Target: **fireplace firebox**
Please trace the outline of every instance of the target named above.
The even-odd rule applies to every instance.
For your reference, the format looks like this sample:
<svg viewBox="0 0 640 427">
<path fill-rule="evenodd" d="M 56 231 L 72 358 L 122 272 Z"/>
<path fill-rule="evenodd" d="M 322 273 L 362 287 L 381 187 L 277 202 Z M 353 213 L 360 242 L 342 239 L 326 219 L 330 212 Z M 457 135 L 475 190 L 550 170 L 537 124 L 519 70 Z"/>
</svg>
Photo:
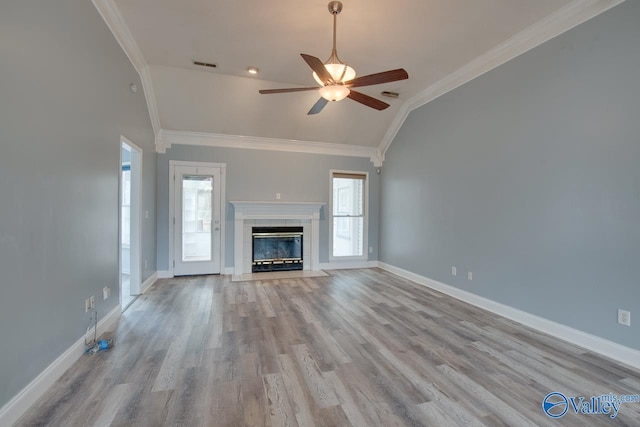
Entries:
<svg viewBox="0 0 640 427">
<path fill-rule="evenodd" d="M 299 270 L 303 270 L 303 227 L 252 227 L 252 272 Z"/>
</svg>

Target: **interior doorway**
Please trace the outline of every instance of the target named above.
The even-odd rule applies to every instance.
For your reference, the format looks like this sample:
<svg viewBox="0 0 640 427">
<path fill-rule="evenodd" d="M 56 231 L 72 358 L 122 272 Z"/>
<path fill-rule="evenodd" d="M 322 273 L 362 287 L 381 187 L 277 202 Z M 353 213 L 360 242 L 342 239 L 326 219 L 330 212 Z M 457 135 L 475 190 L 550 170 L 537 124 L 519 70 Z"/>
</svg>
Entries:
<svg viewBox="0 0 640 427">
<path fill-rule="evenodd" d="M 119 237 L 120 291 L 120 304 L 123 311 L 135 300 L 136 296 L 140 294 L 141 280 L 141 230 L 140 226 L 141 210 L 141 182 L 142 160 L 142 150 L 125 138 L 121 136 L 120 187 L 120 230 Z"/>
</svg>

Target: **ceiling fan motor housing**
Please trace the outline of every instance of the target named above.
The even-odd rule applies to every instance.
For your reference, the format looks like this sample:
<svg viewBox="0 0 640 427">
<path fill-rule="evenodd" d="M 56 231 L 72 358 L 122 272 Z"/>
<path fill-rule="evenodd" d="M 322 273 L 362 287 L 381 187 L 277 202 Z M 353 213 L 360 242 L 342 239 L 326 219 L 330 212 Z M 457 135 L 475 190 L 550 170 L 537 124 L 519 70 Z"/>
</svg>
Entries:
<svg viewBox="0 0 640 427">
<path fill-rule="evenodd" d="M 339 14 L 342 11 L 343 5 L 340 1 L 332 1 L 328 3 L 328 8 L 330 13 L 333 15 Z"/>
</svg>

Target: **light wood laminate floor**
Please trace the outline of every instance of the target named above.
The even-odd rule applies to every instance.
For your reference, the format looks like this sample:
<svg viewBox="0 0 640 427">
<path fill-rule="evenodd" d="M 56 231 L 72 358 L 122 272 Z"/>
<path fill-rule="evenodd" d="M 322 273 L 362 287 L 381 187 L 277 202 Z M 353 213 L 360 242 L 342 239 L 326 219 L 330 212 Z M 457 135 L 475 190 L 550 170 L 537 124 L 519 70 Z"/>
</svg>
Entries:
<svg viewBox="0 0 640 427">
<path fill-rule="evenodd" d="M 204 276 L 160 280 L 124 313 L 114 334 L 115 348 L 93 356 L 83 356 L 17 424 L 23 426 L 43 425 L 62 426 L 177 426 L 435 426 L 640 425 L 640 403 L 623 404 L 617 417 L 568 413 L 558 421 L 545 416 L 540 404 L 547 393 L 558 390 L 568 395 L 589 397 L 608 393 L 633 394 L 640 392 L 639 372 L 383 271 L 382 269 L 332 271 L 330 277 L 239 282 L 230 283 L 230 276 Z"/>
</svg>

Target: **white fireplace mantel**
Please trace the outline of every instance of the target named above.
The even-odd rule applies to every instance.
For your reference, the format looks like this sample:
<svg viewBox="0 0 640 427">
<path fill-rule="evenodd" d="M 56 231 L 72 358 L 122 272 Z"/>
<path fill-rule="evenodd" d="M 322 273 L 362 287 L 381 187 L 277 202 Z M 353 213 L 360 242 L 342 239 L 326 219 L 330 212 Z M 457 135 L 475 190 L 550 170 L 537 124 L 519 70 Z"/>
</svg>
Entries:
<svg viewBox="0 0 640 427">
<path fill-rule="evenodd" d="M 320 209 L 326 204 L 322 202 L 275 202 L 253 201 L 229 201 L 234 207 L 234 274 L 238 275 L 251 272 L 243 270 L 244 242 L 245 242 L 244 225 L 247 220 L 311 220 L 310 237 L 305 234 L 304 239 L 311 239 L 310 269 L 316 271 L 320 269 L 319 256 L 319 229 Z"/>
</svg>

